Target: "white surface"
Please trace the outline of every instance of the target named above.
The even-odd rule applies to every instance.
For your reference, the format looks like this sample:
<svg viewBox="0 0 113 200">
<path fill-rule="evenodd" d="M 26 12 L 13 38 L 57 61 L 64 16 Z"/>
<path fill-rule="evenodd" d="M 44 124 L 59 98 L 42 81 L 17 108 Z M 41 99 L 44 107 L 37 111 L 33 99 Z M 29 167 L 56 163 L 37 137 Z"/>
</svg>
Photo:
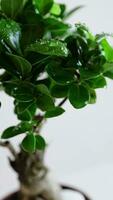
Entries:
<svg viewBox="0 0 113 200">
<path fill-rule="evenodd" d="M 65 181 L 80 187 L 85 191 L 89 193 L 91 197 L 95 200 L 102 200 L 113 199 L 113 192 L 112 188 L 113 182 L 113 105 L 113 81 L 109 81 L 108 87 L 102 90 L 98 90 L 98 99 L 97 104 L 87 107 L 81 110 L 75 110 L 67 103 L 65 107 L 67 111 L 63 116 L 50 120 L 43 130 L 43 134 L 47 139 L 49 146 L 46 157 L 46 161 L 48 165 L 52 168 L 57 177 L 60 181 L 65 182 Z M 70 8 L 77 4 L 83 4 L 87 6 L 79 12 L 73 17 L 69 20 L 74 23 L 79 22 L 85 22 L 91 29 L 94 33 L 107 32 L 113 32 L 113 1 L 111 0 L 65 0 L 69 7 Z M 16 176 L 9 167 L 6 159 L 7 151 L 0 149 L 0 198 L 6 194 L 16 189 L 17 185 Z M 0 131 L 11 124 L 16 124 L 16 119 L 12 113 L 12 101 L 3 94 L 0 97 L 2 99 L 4 106 L 0 112 Z M 78 200 L 81 198 L 74 198 L 74 195 L 72 200 L 76 199 Z M 71 199 L 71 196 L 69 196 L 65 199 Z M 18 141 L 12 140 L 16 143 Z"/>
</svg>

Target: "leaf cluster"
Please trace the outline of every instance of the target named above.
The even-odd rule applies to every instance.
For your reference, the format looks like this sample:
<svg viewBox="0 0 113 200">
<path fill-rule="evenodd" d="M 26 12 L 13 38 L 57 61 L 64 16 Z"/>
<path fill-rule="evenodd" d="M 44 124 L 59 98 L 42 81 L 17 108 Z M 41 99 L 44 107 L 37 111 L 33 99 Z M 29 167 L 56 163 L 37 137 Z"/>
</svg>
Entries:
<svg viewBox="0 0 113 200">
<path fill-rule="evenodd" d="M 94 36 L 84 24 L 75 24 L 74 28 L 72 29 L 71 25 L 65 22 L 65 18 L 70 16 L 74 11 L 78 10 L 79 6 L 71 11 L 67 12 L 65 5 L 56 3 L 52 0 L 1 0 L 0 11 L 0 70 L 3 71 L 0 76 L 0 84 L 5 92 L 14 99 L 14 111 L 20 121 L 18 125 L 6 129 L 2 135 L 2 139 L 10 138 L 23 133 L 26 135 L 21 144 L 24 150 L 28 152 L 33 152 L 37 149 L 45 149 L 46 143 L 42 137 L 37 132 L 37 127 L 40 127 L 43 120 L 37 120 L 37 113 L 43 112 L 43 119 L 48 118 L 55 117 L 64 113 L 65 111 L 62 107 L 62 103 L 58 105 L 57 103 L 57 99 L 65 100 L 69 100 L 69 101 L 75 109 L 80 109 L 89 104 L 92 104 L 96 102 L 96 89 L 106 87 L 106 77 L 113 79 L 113 49 L 109 43 L 105 35 L 98 35 Z"/>
</svg>

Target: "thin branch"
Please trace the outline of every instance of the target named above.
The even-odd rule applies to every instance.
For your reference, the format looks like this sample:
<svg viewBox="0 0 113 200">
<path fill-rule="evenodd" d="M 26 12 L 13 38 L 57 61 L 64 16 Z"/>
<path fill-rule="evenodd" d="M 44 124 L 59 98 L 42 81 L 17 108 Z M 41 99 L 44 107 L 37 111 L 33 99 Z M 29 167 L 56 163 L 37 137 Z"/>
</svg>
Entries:
<svg viewBox="0 0 113 200">
<path fill-rule="evenodd" d="M 64 190 L 69 190 L 79 193 L 83 196 L 85 200 L 91 200 L 90 197 L 87 197 L 89 196 L 82 191 L 77 188 L 66 185 L 61 185 L 61 188 Z"/>
<path fill-rule="evenodd" d="M 34 117 L 36 118 L 33 119 L 37 120 L 38 124 L 38 127 L 37 125 L 35 126 L 34 127 L 35 132 L 38 134 L 40 133 L 41 129 L 46 121 L 46 120 L 43 115 L 40 115 L 40 114 Z"/>
<path fill-rule="evenodd" d="M 63 99 L 58 105 L 60 107 L 66 102 L 67 98 L 67 97 Z"/>
<path fill-rule="evenodd" d="M 8 148 L 8 149 L 15 158 L 17 154 L 14 148 L 10 142 L 6 141 L 7 142 L 0 142 L 0 146 Z"/>
<path fill-rule="evenodd" d="M 76 12 L 81 9 L 85 7 L 84 5 L 79 5 L 81 6 L 77 6 L 71 10 L 67 13 L 66 14 L 64 17 L 64 20 L 68 18 Z"/>
<path fill-rule="evenodd" d="M 49 56 L 47 56 L 47 57 L 40 60 L 32 64 L 32 66 L 34 66 L 38 64 L 42 63 L 49 58 L 51 57 Z"/>
</svg>

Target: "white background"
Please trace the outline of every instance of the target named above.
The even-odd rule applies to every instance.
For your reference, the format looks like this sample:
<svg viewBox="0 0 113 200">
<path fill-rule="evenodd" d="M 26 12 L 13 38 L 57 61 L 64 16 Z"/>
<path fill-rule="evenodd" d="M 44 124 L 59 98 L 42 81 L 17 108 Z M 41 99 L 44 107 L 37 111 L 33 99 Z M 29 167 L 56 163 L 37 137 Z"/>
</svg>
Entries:
<svg viewBox="0 0 113 200">
<path fill-rule="evenodd" d="M 73 184 L 79 187 L 88 193 L 95 200 L 104 200 L 113 199 L 113 128 L 113 81 L 108 81 L 108 87 L 102 90 L 98 90 L 98 97 L 97 104 L 88 106 L 81 110 L 75 110 L 67 103 L 65 107 L 67 111 L 63 116 L 49 120 L 44 129 L 43 128 L 43 133 L 49 144 L 46 156 L 46 162 L 50 167 L 53 171 L 59 181 Z M 69 8 L 73 8 L 75 5 L 82 4 L 86 5 L 86 7 L 80 11 L 68 21 L 72 22 L 70 23 L 84 22 L 88 25 L 93 32 L 94 33 L 108 32 L 113 33 L 113 0 L 67 0 L 63 0 L 59 2 L 66 2 Z M 6 150 L 0 149 L 0 198 L 17 188 L 18 186 L 16 179 L 16 174 L 9 168 L 8 163 L 6 156 L 10 156 Z M 0 96 L 0 100 L 2 100 L 3 106 L 0 112 L 0 132 L 6 127 L 17 122 L 15 117 L 12 113 L 12 100 L 2 93 Z M 78 200 L 81 198 L 72 196 L 72 199 Z M 13 140 L 15 144 L 19 142 L 14 140 Z M 67 199 L 71 199 L 69 195 Z"/>
</svg>

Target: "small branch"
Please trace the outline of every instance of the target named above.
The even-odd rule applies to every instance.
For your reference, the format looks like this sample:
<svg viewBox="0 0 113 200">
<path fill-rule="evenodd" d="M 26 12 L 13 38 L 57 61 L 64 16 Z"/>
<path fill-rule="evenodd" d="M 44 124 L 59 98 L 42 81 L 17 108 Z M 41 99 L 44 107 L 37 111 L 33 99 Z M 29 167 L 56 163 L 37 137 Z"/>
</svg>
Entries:
<svg viewBox="0 0 113 200">
<path fill-rule="evenodd" d="M 49 58 L 51 57 L 49 56 L 47 56 L 47 57 L 40 60 L 32 64 L 32 66 L 34 66 L 44 62 L 45 61 Z"/>
<path fill-rule="evenodd" d="M 39 134 L 41 129 L 46 121 L 46 120 L 43 115 L 40 115 L 40 114 L 34 117 L 36 118 L 33 119 L 37 120 L 38 124 L 38 126 L 35 126 L 34 129 L 37 134 Z"/>
<path fill-rule="evenodd" d="M 8 148 L 11 153 L 15 158 L 17 154 L 14 148 L 10 142 L 6 141 L 7 142 L 0 142 L 0 146 Z"/>
<path fill-rule="evenodd" d="M 67 97 L 63 99 L 58 105 L 60 107 L 66 102 L 67 98 Z"/>
</svg>

